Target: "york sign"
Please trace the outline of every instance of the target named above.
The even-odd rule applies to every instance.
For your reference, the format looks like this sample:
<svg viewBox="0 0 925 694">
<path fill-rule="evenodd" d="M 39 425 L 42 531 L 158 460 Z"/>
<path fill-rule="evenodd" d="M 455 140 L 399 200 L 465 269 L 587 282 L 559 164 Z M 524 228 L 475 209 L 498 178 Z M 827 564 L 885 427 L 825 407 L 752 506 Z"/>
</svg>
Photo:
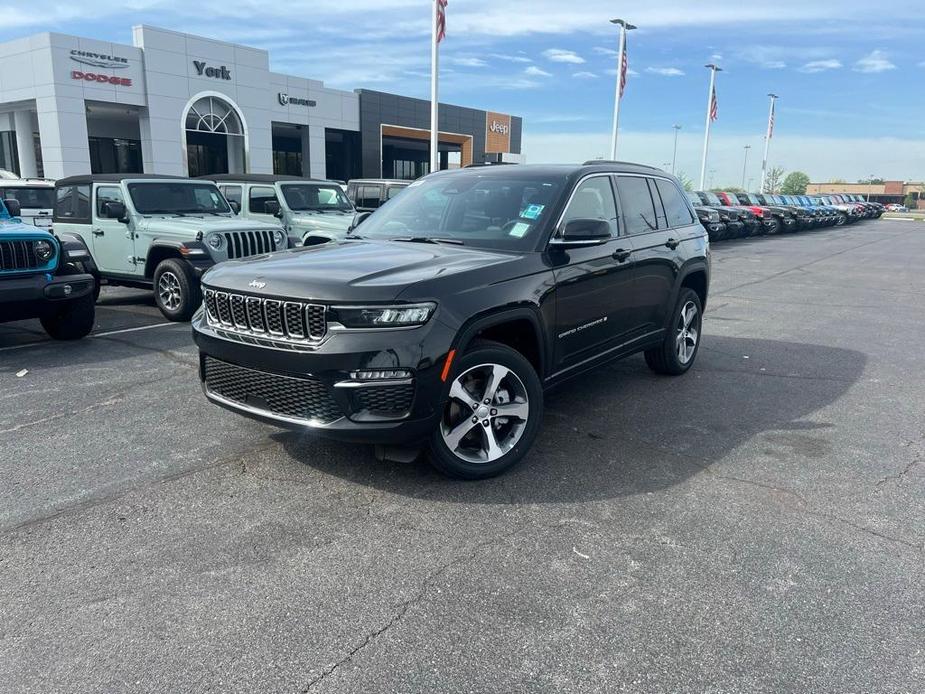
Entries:
<svg viewBox="0 0 925 694">
<path fill-rule="evenodd" d="M 213 78 L 225 80 L 231 80 L 232 76 L 230 71 L 227 67 L 223 65 L 219 67 L 210 67 L 203 61 L 198 61 L 194 60 L 193 63 L 198 75 Z"/>
<path fill-rule="evenodd" d="M 491 132 L 497 133 L 501 135 L 506 135 L 509 130 L 509 126 L 503 123 L 496 120 L 493 120 L 491 123 L 489 128 Z"/>
</svg>

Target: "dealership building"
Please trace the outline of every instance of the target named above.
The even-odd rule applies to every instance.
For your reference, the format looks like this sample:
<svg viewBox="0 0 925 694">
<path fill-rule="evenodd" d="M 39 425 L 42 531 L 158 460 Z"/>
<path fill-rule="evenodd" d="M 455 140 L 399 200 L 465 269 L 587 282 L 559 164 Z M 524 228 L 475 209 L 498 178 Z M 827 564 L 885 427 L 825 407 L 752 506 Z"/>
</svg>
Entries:
<svg viewBox="0 0 925 694">
<path fill-rule="evenodd" d="M 326 87 L 322 81 L 272 72 L 265 50 L 147 26 L 133 27 L 133 46 L 53 33 L 44 33 L 0 44 L 0 167 L 27 176 L 55 178 L 84 173 L 149 173 L 193 176 L 220 173 L 278 173 L 344 180 L 361 177 L 414 178 L 429 172 L 429 101 L 369 90 L 344 91 Z M 439 114 L 441 168 L 486 162 L 519 161 L 523 119 L 506 114 L 441 104 Z"/>
</svg>

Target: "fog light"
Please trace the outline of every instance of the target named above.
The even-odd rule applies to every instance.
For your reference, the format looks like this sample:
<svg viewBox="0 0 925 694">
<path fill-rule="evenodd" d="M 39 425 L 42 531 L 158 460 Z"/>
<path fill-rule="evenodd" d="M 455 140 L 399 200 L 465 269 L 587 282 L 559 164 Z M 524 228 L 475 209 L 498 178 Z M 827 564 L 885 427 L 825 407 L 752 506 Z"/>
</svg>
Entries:
<svg viewBox="0 0 925 694">
<path fill-rule="evenodd" d="M 384 380 L 390 380 L 407 379 L 412 377 L 412 372 L 407 369 L 385 369 L 383 370 L 368 370 L 356 371 L 351 373 L 351 378 L 355 380 L 365 381 Z"/>
</svg>

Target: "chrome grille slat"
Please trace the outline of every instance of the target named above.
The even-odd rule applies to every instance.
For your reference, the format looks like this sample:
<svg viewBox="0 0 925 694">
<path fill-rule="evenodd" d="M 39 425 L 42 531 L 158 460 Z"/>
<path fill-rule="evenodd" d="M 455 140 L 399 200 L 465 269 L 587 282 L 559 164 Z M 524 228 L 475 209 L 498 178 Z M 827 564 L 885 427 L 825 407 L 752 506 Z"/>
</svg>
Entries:
<svg viewBox="0 0 925 694">
<path fill-rule="evenodd" d="M 241 336 L 262 336 L 266 340 L 274 340 L 300 345 L 318 344 L 327 336 L 326 306 L 306 302 L 281 300 L 241 294 L 232 294 L 204 287 L 203 293 L 207 323 L 216 327 Z"/>
</svg>

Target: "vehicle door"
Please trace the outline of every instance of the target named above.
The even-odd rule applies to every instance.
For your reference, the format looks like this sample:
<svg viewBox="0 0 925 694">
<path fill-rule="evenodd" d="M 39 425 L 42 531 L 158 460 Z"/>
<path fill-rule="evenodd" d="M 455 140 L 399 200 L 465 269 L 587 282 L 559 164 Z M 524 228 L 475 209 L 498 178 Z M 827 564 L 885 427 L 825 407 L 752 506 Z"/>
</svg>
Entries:
<svg viewBox="0 0 925 694">
<path fill-rule="evenodd" d="M 550 243 L 550 254 L 556 278 L 556 370 L 563 370 L 614 348 L 626 341 L 635 328 L 631 321 L 633 294 L 633 246 L 629 239 L 621 234 L 611 174 L 603 173 L 584 178 L 575 188 L 557 226 L 556 236 L 560 235 L 569 221 L 580 219 L 605 220 L 611 227 L 611 238 L 589 245 L 556 245 L 555 237 Z"/>
<path fill-rule="evenodd" d="M 703 235 L 703 230 L 677 185 L 668 179 L 633 175 L 618 175 L 617 188 L 626 231 L 632 239 L 635 259 L 634 309 L 636 313 L 633 320 L 639 327 L 641 335 L 656 331 L 665 326 L 669 313 L 673 308 L 670 304 L 685 250 L 684 244 L 698 241 Z"/>
<path fill-rule="evenodd" d="M 262 221 L 273 224 L 279 224 L 278 218 L 266 211 L 266 203 L 270 203 L 274 202 L 282 208 L 274 187 L 272 186 L 259 186 L 255 185 L 249 187 L 248 193 L 247 210 L 247 217 L 253 219 Z"/>
<path fill-rule="evenodd" d="M 236 203 L 240 215 L 247 217 L 247 211 L 243 205 L 243 191 L 241 185 L 224 184 L 218 186 L 220 191 L 229 203 Z"/>
<path fill-rule="evenodd" d="M 111 211 L 110 202 L 125 208 L 125 200 L 121 187 L 117 185 L 97 185 L 94 192 L 91 229 L 92 235 L 92 248 L 94 260 L 101 271 L 122 274 L 132 274 L 139 270 L 135 261 L 135 244 L 134 235 L 129 225 L 110 215 Z"/>
</svg>

